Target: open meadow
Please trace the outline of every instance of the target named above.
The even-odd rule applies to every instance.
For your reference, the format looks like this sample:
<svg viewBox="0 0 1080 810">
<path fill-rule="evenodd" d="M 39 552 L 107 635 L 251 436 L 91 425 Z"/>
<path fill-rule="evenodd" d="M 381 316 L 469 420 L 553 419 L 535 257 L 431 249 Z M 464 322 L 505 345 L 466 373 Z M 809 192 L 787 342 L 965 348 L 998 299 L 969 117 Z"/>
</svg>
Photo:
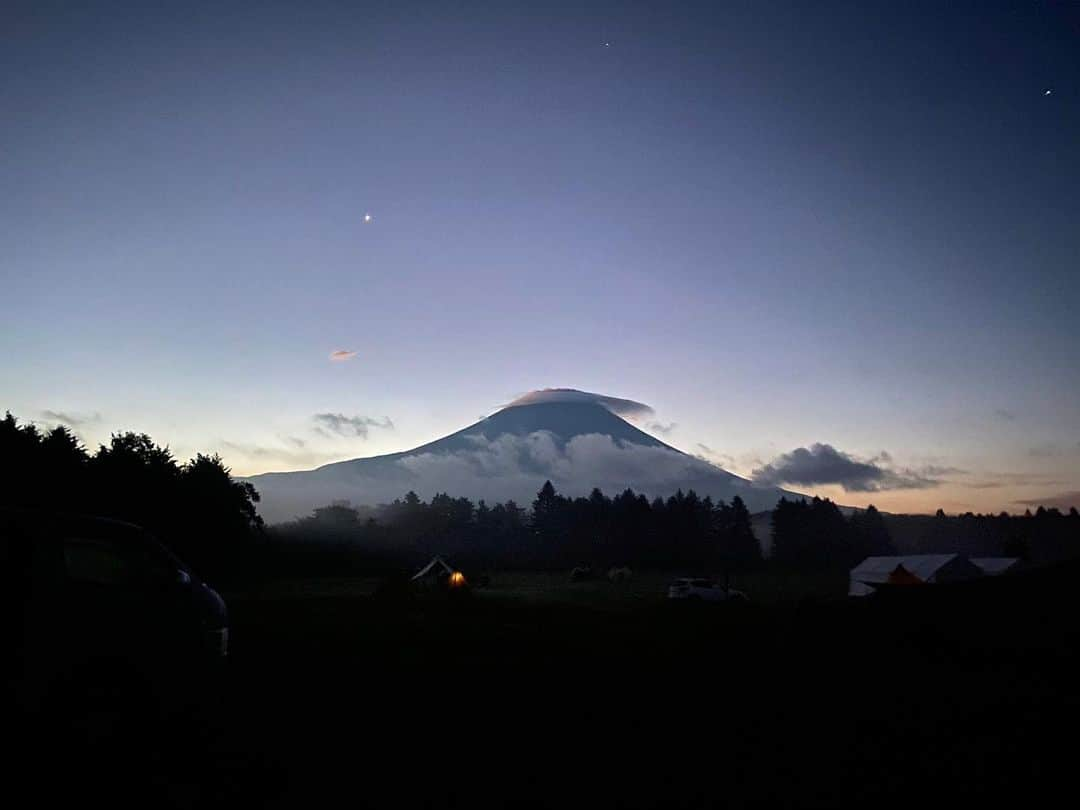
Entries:
<svg viewBox="0 0 1080 810">
<path fill-rule="evenodd" d="M 804 804 L 830 806 L 920 795 L 929 782 L 937 795 L 966 800 L 1046 796 L 1057 778 L 1066 776 L 1070 750 L 1050 744 L 1075 726 L 1078 637 L 1063 593 L 1038 601 L 981 600 L 945 605 L 791 598 L 796 582 L 764 574 L 737 583 L 759 597 L 746 605 L 671 605 L 659 596 L 667 575 L 634 576 L 629 583 L 570 582 L 556 574 L 491 574 L 491 585 L 464 599 L 422 598 L 398 602 L 373 598 L 376 580 L 332 580 L 266 587 L 230 595 L 232 653 L 207 697 L 159 724 L 144 725 L 141 712 L 119 720 L 112 734 L 80 744 L 81 779 L 101 778 L 99 768 L 119 755 L 136 764 L 123 788 L 136 798 L 151 789 L 176 806 L 243 805 L 286 806 L 345 795 L 352 806 L 590 806 L 599 801 L 627 806 Z M 833 593 L 839 583 L 808 579 L 802 593 Z"/>
<path fill-rule="evenodd" d="M 655 607 L 666 603 L 668 584 L 687 572 L 633 571 L 625 581 L 610 582 L 603 571 L 585 581 L 573 581 L 567 571 L 479 571 L 469 574 L 470 580 L 483 582 L 472 591 L 475 598 L 487 602 L 519 603 L 525 605 L 565 605 L 607 611 L 633 611 L 645 607 Z M 779 605 L 845 599 L 848 587 L 847 573 L 840 571 L 795 572 L 773 569 L 731 575 L 729 586 L 747 595 L 751 602 L 763 605 Z M 381 578 L 374 576 L 320 577 L 271 580 L 238 588 L 226 594 L 231 600 L 257 600 L 371 597 L 376 593 Z"/>
</svg>

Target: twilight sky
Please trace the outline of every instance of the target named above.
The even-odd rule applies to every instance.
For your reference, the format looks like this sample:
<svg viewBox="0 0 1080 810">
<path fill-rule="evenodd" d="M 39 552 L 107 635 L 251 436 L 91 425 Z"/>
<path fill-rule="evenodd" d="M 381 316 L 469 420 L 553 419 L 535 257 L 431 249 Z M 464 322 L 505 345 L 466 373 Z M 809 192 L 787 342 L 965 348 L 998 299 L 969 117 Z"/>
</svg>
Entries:
<svg viewBox="0 0 1080 810">
<path fill-rule="evenodd" d="M 92 446 L 120 428 L 145 431 L 183 457 L 218 450 L 239 474 L 295 468 L 412 447 L 462 427 L 531 389 L 568 386 L 648 403 L 656 414 L 637 423 L 667 442 L 744 475 L 776 476 L 796 466 L 811 483 L 793 488 L 897 511 L 1022 510 L 1027 502 L 1080 503 L 1080 7 L 1064 2 L 576 3 L 309 3 L 209 4 L 33 3 L 6 5 L 0 24 L 0 408 L 43 424 L 69 423 Z M 843 489 L 843 460 L 887 469 L 875 492 Z"/>
</svg>

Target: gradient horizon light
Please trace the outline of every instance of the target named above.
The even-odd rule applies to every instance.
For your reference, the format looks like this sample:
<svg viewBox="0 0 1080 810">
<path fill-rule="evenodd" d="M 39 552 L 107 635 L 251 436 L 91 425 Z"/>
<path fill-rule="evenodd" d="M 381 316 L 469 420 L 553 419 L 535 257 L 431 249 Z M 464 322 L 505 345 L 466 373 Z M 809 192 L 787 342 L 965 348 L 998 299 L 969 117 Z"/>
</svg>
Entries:
<svg viewBox="0 0 1080 810">
<path fill-rule="evenodd" d="M 317 1 L 301 4 L 22 4 L 10 9 L 0 30 L 1 194 L 0 409 L 49 425 L 63 414 L 91 446 L 118 430 L 146 431 L 181 457 L 218 451 L 238 474 L 294 469 L 411 448 L 461 428 L 531 390 L 565 386 L 646 403 L 661 440 L 744 475 L 796 449 L 824 443 L 860 461 L 887 456 L 895 469 L 948 471 L 930 488 L 853 492 L 828 482 L 810 488 L 844 503 L 901 511 L 1021 511 L 1034 501 L 1063 504 L 1080 492 L 1080 322 L 1074 310 L 1080 231 L 1080 10 L 1064 4 L 877 2 L 550 5 L 345 4 Z M 319 414 L 341 415 L 344 435 L 317 431 Z"/>
</svg>

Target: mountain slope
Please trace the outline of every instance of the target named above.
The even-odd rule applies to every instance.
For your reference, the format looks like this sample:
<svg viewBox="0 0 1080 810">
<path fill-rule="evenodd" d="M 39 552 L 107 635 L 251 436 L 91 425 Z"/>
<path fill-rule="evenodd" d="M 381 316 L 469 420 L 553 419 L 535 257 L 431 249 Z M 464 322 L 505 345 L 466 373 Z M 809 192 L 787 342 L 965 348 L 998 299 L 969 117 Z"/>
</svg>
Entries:
<svg viewBox="0 0 1080 810">
<path fill-rule="evenodd" d="M 496 502 L 512 499 L 527 507 L 544 481 L 550 479 L 559 491 L 572 496 L 587 494 L 595 485 L 611 495 L 628 487 L 652 497 L 669 495 L 681 488 L 728 501 L 738 493 L 752 510 L 770 509 L 784 492 L 773 487 L 759 487 L 718 467 L 676 449 L 637 428 L 598 402 L 555 401 L 510 405 L 487 418 L 443 438 L 401 453 L 337 462 L 309 471 L 261 474 L 247 478 L 261 493 L 260 513 L 271 523 L 298 517 L 337 499 L 371 505 L 389 502 L 411 489 L 425 499 L 439 492 Z"/>
</svg>

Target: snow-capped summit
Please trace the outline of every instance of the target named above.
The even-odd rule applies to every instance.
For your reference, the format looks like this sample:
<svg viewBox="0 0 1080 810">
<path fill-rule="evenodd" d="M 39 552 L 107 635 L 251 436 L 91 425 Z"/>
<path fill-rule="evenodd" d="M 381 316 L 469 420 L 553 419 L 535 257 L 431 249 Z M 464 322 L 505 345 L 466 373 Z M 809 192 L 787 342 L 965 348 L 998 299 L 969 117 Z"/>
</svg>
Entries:
<svg viewBox="0 0 1080 810">
<path fill-rule="evenodd" d="M 495 502 L 513 499 L 526 507 L 548 478 L 560 492 L 572 496 L 588 494 L 595 486 L 612 495 L 629 488 L 652 497 L 669 495 L 681 488 L 728 501 L 739 494 L 751 510 L 770 509 L 784 492 L 773 487 L 762 487 L 669 445 L 622 418 L 648 416 L 653 409 L 636 401 L 570 389 L 544 389 L 523 395 L 486 418 L 448 436 L 404 452 L 332 463 L 310 471 L 260 474 L 249 478 L 261 495 L 260 513 L 271 523 L 306 515 L 313 509 L 336 500 L 373 505 L 388 502 L 411 490 L 426 499 L 438 492 Z"/>
</svg>

